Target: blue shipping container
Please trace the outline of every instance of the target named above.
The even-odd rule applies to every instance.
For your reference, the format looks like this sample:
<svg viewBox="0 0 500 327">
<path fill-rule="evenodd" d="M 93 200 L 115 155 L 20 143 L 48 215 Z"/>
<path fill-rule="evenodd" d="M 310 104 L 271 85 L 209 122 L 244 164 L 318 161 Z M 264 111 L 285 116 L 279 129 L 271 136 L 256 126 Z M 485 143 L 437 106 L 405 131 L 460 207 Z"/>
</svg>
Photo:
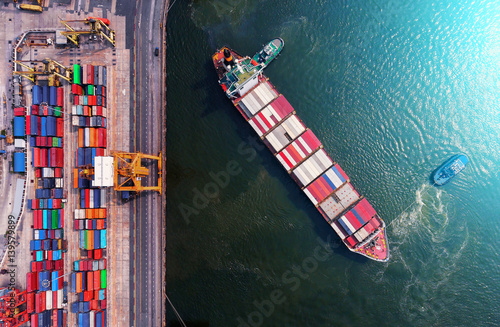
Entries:
<svg viewBox="0 0 500 327">
<path fill-rule="evenodd" d="M 71 277 L 70 290 L 72 293 L 76 293 L 76 273 L 71 273 Z"/>
<path fill-rule="evenodd" d="M 54 198 L 57 199 L 62 199 L 63 197 L 63 189 L 61 188 L 55 188 L 54 191 Z"/>
<path fill-rule="evenodd" d="M 47 132 L 46 123 L 47 118 L 45 117 L 41 117 L 41 127 L 40 136 L 47 136 Z"/>
<path fill-rule="evenodd" d="M 38 135 L 38 116 L 30 116 L 31 124 L 31 135 Z M 35 145 L 36 143 L 36 139 L 34 139 L 35 141 Z"/>
<path fill-rule="evenodd" d="M 105 249 L 107 246 L 107 231 L 108 230 L 104 229 L 100 231 L 101 237 L 100 244 L 102 249 Z"/>
<path fill-rule="evenodd" d="M 44 85 L 43 87 L 42 85 L 42 102 L 49 103 L 49 87 L 48 85 Z"/>
<path fill-rule="evenodd" d="M 40 86 L 36 85 L 34 85 L 32 89 L 32 100 L 34 105 L 39 105 L 42 101 L 42 89 Z"/>
<path fill-rule="evenodd" d="M 14 125 L 13 136 L 16 137 L 25 137 L 25 117 L 21 117 L 17 116 L 18 117 L 14 117 Z"/>
<path fill-rule="evenodd" d="M 57 106 L 57 87 L 53 86 L 50 86 L 49 101 L 49 105 L 52 106 Z"/>
<path fill-rule="evenodd" d="M 14 172 L 17 173 L 24 173 L 25 171 L 25 153 L 21 152 L 15 152 L 14 155 L 14 163 L 13 161 L 14 168 Z"/>
<path fill-rule="evenodd" d="M 56 118 L 52 116 L 48 116 L 46 119 L 46 125 L 47 123 L 46 130 L 47 136 L 56 136 L 57 134 L 57 123 Z"/>
<path fill-rule="evenodd" d="M 93 234 L 94 236 L 94 242 L 93 246 L 94 244 L 94 249 L 98 249 L 102 248 L 100 246 L 100 232 L 99 230 L 95 230 Z"/>
<path fill-rule="evenodd" d="M 100 202 L 101 196 L 101 190 L 99 189 L 95 189 L 94 192 L 94 208 L 100 208 L 101 204 Z"/>
</svg>

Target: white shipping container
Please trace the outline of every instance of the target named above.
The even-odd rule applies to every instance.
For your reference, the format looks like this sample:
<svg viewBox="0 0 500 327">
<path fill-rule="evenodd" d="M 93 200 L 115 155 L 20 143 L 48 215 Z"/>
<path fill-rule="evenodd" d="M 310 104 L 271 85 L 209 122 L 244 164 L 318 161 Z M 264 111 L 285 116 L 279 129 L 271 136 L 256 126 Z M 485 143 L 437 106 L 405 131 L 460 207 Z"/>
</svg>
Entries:
<svg viewBox="0 0 500 327">
<path fill-rule="evenodd" d="M 72 126 L 79 126 L 79 117 L 74 115 L 72 117 Z"/>
<path fill-rule="evenodd" d="M 72 115 L 75 116 L 77 115 L 77 105 L 72 105 Z"/>
<path fill-rule="evenodd" d="M 93 190 L 90 190 L 89 195 L 89 206 L 90 208 L 94 208 L 94 194 Z"/>
<path fill-rule="evenodd" d="M 337 225 L 336 221 L 332 221 L 331 224 L 332 227 L 341 239 L 344 240 L 347 236 Z"/>
<path fill-rule="evenodd" d="M 58 188 L 63 188 L 64 186 L 63 178 L 55 178 L 55 187 Z"/>
<path fill-rule="evenodd" d="M 86 147 L 90 147 L 90 127 L 89 129 L 88 127 L 84 129 L 84 146 Z"/>
<path fill-rule="evenodd" d="M 338 220 L 341 220 L 347 227 L 351 232 L 352 233 L 354 233 L 356 230 L 347 219 L 345 216 L 343 216 Z"/>
<path fill-rule="evenodd" d="M 89 316 L 90 327 L 91 326 L 95 326 L 95 311 L 90 311 Z"/>
<path fill-rule="evenodd" d="M 45 178 L 49 178 L 54 177 L 54 168 L 51 168 L 46 167 L 42 168 L 42 177 Z"/>
<path fill-rule="evenodd" d="M 39 240 L 40 238 L 40 232 L 39 230 L 35 230 L 34 233 L 34 238 L 35 240 Z"/>
<path fill-rule="evenodd" d="M 62 309 L 63 307 L 63 289 L 59 289 L 57 292 L 57 309 Z"/>
<path fill-rule="evenodd" d="M 51 310 L 52 308 L 53 303 L 52 298 L 52 291 L 46 291 L 46 310 Z"/>
<path fill-rule="evenodd" d="M 107 198 L 106 191 L 108 190 L 105 188 L 101 188 L 101 208 L 106 208 Z"/>
</svg>

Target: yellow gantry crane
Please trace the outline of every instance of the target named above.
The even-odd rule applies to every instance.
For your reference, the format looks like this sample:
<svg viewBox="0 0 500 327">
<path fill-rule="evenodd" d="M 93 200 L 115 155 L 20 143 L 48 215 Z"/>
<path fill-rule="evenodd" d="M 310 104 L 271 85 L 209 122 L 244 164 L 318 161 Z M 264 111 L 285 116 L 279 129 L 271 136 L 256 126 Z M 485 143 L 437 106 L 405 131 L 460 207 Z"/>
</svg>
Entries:
<svg viewBox="0 0 500 327">
<path fill-rule="evenodd" d="M 28 79 L 34 83 L 36 83 L 37 76 L 43 75 L 44 76 L 49 75 L 49 82 L 52 81 L 51 85 L 59 85 L 59 77 L 69 82 L 73 81 L 72 80 L 72 67 L 67 67 L 56 61 L 51 59 L 47 59 L 41 60 L 24 61 L 18 60 L 12 62 L 23 67 L 28 71 L 15 71 L 12 73 Z M 25 63 L 38 64 L 42 64 L 37 71 L 37 67 L 31 67 Z"/>
<path fill-rule="evenodd" d="M 135 153 L 117 151 L 113 151 L 111 153 L 114 158 L 114 189 L 117 191 L 132 191 L 138 193 L 149 190 L 158 192 L 162 195 L 162 167 L 161 165 L 162 159 L 161 151 L 158 156 L 144 154 L 139 152 Z M 158 186 L 143 186 L 141 182 L 141 178 L 149 176 L 150 170 L 142 165 L 142 159 L 147 159 L 157 161 L 158 165 Z"/>
<path fill-rule="evenodd" d="M 99 35 L 103 38 L 110 42 L 115 47 L 115 31 L 110 28 L 108 19 L 102 18 L 88 17 L 87 19 L 81 20 L 61 20 L 61 23 L 66 27 L 68 31 L 61 32 L 61 34 L 67 37 L 75 46 L 79 47 L 79 39 L 80 35 L 84 35 L 93 34 Z M 77 30 L 68 24 L 71 23 L 83 23 L 89 27 L 89 29 L 81 30 Z"/>
</svg>

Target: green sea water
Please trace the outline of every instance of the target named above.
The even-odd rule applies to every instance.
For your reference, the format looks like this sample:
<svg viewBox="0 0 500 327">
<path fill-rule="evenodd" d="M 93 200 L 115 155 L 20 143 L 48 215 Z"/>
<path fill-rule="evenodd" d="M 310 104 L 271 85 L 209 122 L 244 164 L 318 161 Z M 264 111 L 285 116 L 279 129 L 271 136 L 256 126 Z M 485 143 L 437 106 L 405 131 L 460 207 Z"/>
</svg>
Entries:
<svg viewBox="0 0 500 327">
<path fill-rule="evenodd" d="M 200 0 L 176 2 L 168 15 L 167 90 L 167 293 L 184 321 L 206 322 L 211 326 L 494 326 L 500 325 L 500 94 L 500 2 L 491 0 L 461 1 L 336 1 L 306 1 Z M 342 166 L 359 192 L 366 196 L 388 225 L 387 233 L 391 254 L 389 263 L 377 263 L 350 252 L 225 96 L 219 86 L 210 56 L 224 44 L 250 57 L 275 36 L 285 39 L 285 49 L 264 73 L 293 106 L 304 123 L 319 137 L 330 156 Z M 464 153 L 471 159 L 466 169 L 446 186 L 438 188 L 431 185 L 430 174 L 438 166 L 455 153 Z M 168 307 L 169 323 L 175 320 L 173 311 Z"/>
</svg>

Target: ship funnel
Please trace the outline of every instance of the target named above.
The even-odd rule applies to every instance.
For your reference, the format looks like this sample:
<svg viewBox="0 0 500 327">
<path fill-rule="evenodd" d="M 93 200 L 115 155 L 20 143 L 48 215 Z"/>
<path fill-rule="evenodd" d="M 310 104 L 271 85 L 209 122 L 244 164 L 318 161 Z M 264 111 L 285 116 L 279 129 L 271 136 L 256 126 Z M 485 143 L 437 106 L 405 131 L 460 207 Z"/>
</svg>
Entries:
<svg viewBox="0 0 500 327">
<path fill-rule="evenodd" d="M 227 48 L 223 50 L 224 56 L 224 60 L 226 65 L 234 65 L 234 60 L 232 55 L 228 49 Z"/>
</svg>

